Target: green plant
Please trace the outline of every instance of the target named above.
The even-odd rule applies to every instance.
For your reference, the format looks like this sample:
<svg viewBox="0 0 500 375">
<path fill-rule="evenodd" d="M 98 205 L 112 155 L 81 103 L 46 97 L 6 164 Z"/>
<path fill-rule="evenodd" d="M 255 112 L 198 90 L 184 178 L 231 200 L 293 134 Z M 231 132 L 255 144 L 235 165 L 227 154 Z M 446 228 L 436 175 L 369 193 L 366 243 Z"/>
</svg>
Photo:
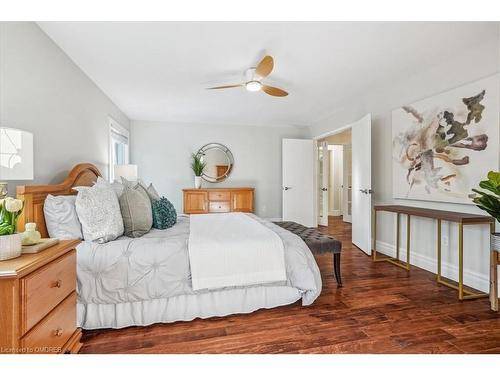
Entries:
<svg viewBox="0 0 500 375">
<path fill-rule="evenodd" d="M 23 209 L 23 203 L 21 200 L 8 197 L 0 201 L 0 235 L 9 235 L 14 234 L 16 230 L 17 220 Z"/>
<path fill-rule="evenodd" d="M 196 154 L 193 153 L 192 156 L 191 168 L 196 176 L 202 176 L 204 168 L 205 168 L 206 164 L 207 163 L 202 162 L 201 157 Z"/>
<path fill-rule="evenodd" d="M 473 200 L 477 207 L 485 211 L 493 217 L 500 222 L 500 172 L 489 171 L 488 175 L 488 179 L 484 180 L 479 183 L 479 187 L 484 190 L 472 189 L 474 192 L 478 194 Z M 485 191 L 493 193 L 491 194 Z"/>
</svg>

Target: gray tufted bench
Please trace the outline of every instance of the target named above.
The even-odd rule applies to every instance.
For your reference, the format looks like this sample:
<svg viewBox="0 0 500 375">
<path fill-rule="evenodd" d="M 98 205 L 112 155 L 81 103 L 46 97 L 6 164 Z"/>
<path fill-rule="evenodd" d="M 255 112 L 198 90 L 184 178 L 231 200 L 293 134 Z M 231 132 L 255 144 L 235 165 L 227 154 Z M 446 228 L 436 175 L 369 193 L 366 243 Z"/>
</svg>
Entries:
<svg viewBox="0 0 500 375">
<path fill-rule="evenodd" d="M 339 286 L 342 286 L 340 267 L 340 257 L 342 245 L 341 241 L 338 240 L 331 236 L 326 235 L 314 228 L 309 228 L 295 222 L 285 221 L 283 222 L 273 222 L 277 225 L 299 236 L 305 242 L 312 252 L 316 254 L 329 253 L 333 253 L 333 265 L 335 277 Z"/>
</svg>

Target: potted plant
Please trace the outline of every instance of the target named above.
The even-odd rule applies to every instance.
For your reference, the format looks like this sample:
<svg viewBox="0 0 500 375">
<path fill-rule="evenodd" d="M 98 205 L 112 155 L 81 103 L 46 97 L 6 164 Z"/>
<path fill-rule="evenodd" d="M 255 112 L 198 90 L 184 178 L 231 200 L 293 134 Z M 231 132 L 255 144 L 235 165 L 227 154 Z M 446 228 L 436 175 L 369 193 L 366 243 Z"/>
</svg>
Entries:
<svg viewBox="0 0 500 375">
<path fill-rule="evenodd" d="M 20 214 L 23 208 L 23 203 L 21 200 L 8 197 L 0 201 L 0 261 L 13 258 L 20 256 L 22 252 L 21 237 L 20 233 L 16 233 L 17 221 Z"/>
<path fill-rule="evenodd" d="M 196 190 L 197 189 L 201 188 L 201 177 L 203 174 L 204 169 L 206 165 L 207 164 L 202 161 L 202 156 L 194 153 L 192 155 L 191 169 L 193 170 L 195 177 L 194 181 L 195 185 Z"/>
<path fill-rule="evenodd" d="M 487 176 L 488 179 L 480 182 L 479 187 L 483 190 L 472 189 L 477 195 L 472 199 L 476 206 L 485 211 L 500 222 L 500 172 L 490 171 Z M 491 238 L 491 245 L 493 250 L 500 251 L 500 233 L 492 233 Z"/>
</svg>

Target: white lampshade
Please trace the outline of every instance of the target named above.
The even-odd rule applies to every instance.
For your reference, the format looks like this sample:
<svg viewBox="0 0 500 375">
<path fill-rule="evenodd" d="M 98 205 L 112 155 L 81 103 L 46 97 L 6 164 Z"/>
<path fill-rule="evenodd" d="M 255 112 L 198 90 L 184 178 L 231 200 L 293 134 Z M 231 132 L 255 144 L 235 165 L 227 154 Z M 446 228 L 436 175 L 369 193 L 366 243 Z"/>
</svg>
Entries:
<svg viewBox="0 0 500 375">
<path fill-rule="evenodd" d="M 31 180 L 34 178 L 33 156 L 33 134 L 29 132 L 17 129 L 4 127 L 0 127 L 0 181 L 11 180 Z"/>
<path fill-rule="evenodd" d="M 114 179 L 116 180 L 120 180 L 122 176 L 123 177 L 129 181 L 136 181 L 138 177 L 138 170 L 137 165 L 129 164 L 125 164 L 127 165 L 115 165 L 114 168 Z"/>
</svg>

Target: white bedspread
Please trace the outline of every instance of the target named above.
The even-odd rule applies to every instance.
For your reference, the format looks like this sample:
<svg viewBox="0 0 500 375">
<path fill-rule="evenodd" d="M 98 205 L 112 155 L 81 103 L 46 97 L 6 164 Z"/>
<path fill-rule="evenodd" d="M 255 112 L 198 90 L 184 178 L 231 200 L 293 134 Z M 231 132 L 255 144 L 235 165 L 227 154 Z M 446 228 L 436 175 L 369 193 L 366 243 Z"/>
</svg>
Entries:
<svg viewBox="0 0 500 375">
<path fill-rule="evenodd" d="M 251 214 L 247 214 L 278 235 L 284 244 L 284 251 L 287 281 L 268 284 L 223 288 L 216 290 L 193 291 L 192 287 L 188 248 L 190 220 L 188 216 L 179 216 L 177 224 L 166 230 L 152 230 L 141 238 L 120 237 L 116 240 L 103 244 L 87 241 L 81 242 L 77 247 L 77 294 L 78 298 L 77 325 L 86 329 L 111 328 L 118 328 L 137 325 L 141 326 L 162 322 L 189 321 L 198 318 L 218 317 L 239 313 L 248 313 L 263 308 L 269 308 L 290 304 L 301 299 L 304 306 L 311 305 L 320 294 L 322 285 L 320 272 L 313 256 L 306 244 L 296 235 L 270 222 Z"/>
<path fill-rule="evenodd" d="M 188 248 L 193 290 L 214 289 L 272 283 L 286 281 L 286 272 L 283 241 L 275 232 L 262 224 L 251 216 L 241 213 L 195 215 L 191 216 Z"/>
</svg>

